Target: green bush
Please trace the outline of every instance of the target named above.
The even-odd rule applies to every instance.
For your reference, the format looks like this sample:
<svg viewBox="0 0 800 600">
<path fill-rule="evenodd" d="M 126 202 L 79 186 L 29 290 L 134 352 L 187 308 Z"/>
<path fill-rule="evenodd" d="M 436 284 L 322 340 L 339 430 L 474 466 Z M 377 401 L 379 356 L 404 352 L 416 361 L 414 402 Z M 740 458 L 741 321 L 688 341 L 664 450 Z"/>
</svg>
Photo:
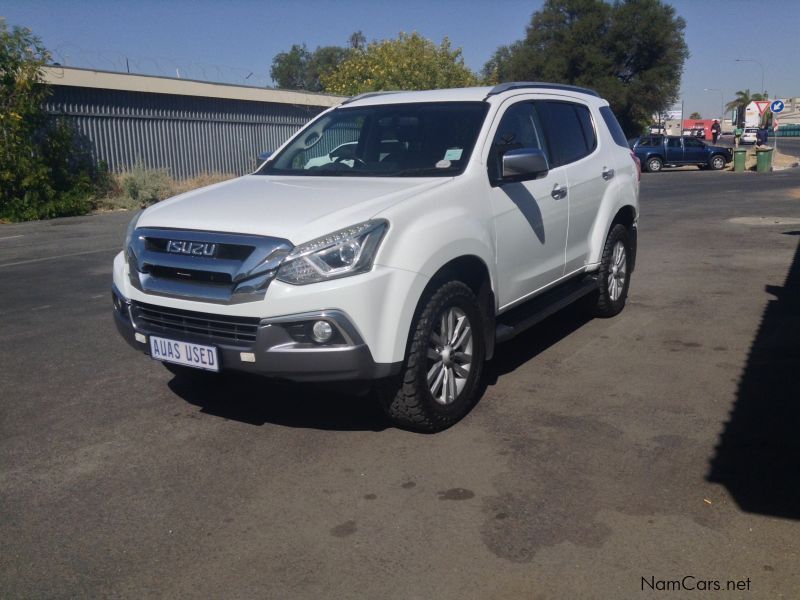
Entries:
<svg viewBox="0 0 800 600">
<path fill-rule="evenodd" d="M 50 117 L 44 110 L 44 103 L 51 91 L 42 81 L 42 67 L 50 57 L 40 40 L 27 29 L 15 27 L 11 31 L 0 17 L 0 219 L 15 221 L 85 214 L 92 206 L 92 199 L 96 194 L 95 185 L 98 171 L 92 160 L 89 148 L 64 119 Z"/>
<path fill-rule="evenodd" d="M 144 207 L 164 199 L 172 195 L 174 183 L 167 169 L 147 169 L 138 162 L 131 171 L 122 174 L 120 178 L 120 186 L 124 194 L 133 202 Z"/>
</svg>

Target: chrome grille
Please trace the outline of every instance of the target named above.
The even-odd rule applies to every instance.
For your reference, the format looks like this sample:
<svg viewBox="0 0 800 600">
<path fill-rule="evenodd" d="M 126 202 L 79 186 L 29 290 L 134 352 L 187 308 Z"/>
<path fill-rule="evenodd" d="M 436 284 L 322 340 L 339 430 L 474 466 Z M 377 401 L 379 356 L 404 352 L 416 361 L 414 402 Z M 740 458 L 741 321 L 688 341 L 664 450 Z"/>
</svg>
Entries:
<svg viewBox="0 0 800 600">
<path fill-rule="evenodd" d="M 161 333 L 167 336 L 171 333 L 182 333 L 214 343 L 231 345 L 250 346 L 255 342 L 259 323 L 259 318 L 239 317 L 201 313 L 146 304 L 134 301 L 132 305 L 132 315 L 137 326 L 142 327 L 150 333 Z"/>
<path fill-rule="evenodd" d="M 283 259 L 294 248 L 288 240 L 277 238 L 244 234 L 142 227 L 135 230 L 127 250 L 131 285 L 148 294 L 196 300 L 221 304 L 232 304 L 263 300 L 267 289 Z M 170 243 L 201 249 L 213 246 L 214 252 L 167 252 Z"/>
</svg>

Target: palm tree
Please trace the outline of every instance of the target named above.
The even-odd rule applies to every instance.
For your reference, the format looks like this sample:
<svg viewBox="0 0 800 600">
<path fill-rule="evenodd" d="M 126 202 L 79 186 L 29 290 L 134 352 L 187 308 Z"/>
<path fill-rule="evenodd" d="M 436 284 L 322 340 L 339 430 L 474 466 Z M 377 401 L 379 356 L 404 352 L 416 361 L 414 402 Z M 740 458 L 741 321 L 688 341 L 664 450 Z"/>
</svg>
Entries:
<svg viewBox="0 0 800 600">
<path fill-rule="evenodd" d="M 726 112 L 730 111 L 737 110 L 737 121 L 741 121 L 743 118 L 745 109 L 750 102 L 760 100 L 767 100 L 767 94 L 755 93 L 751 95 L 749 88 L 742 91 L 742 90 L 735 92 L 736 98 L 728 103 L 725 107 Z"/>
</svg>

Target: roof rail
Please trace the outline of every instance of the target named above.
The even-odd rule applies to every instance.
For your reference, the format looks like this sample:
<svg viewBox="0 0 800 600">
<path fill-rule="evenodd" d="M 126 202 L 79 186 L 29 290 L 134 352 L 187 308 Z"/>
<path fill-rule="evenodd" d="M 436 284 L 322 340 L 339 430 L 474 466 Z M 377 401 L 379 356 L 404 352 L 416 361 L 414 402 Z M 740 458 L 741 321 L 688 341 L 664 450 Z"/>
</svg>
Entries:
<svg viewBox="0 0 800 600">
<path fill-rule="evenodd" d="M 340 105 L 345 105 L 355 101 L 360 100 L 371 97 L 398 93 L 397 89 L 390 91 L 380 91 L 363 93 L 358 95 L 353 96 L 347 99 L 340 103 Z"/>
<path fill-rule="evenodd" d="M 531 88 L 538 89 L 544 88 L 583 93 L 598 97 L 600 97 L 598 93 L 591 89 L 572 85 L 541 82 L 508 82 L 496 85 L 488 92 L 487 97 L 505 92 L 510 90 Z"/>
</svg>

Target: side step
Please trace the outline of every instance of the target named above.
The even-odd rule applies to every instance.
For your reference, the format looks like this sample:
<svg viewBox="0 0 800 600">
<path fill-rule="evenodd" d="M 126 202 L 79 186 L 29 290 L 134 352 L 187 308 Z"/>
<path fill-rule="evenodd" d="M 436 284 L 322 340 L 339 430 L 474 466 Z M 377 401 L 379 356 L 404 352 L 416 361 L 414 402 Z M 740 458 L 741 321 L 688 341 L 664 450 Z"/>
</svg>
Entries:
<svg viewBox="0 0 800 600">
<path fill-rule="evenodd" d="M 582 278 L 576 278 L 546 292 L 496 317 L 496 343 L 507 341 L 584 296 L 596 290 L 598 285 L 597 276 L 593 274 Z"/>
</svg>

